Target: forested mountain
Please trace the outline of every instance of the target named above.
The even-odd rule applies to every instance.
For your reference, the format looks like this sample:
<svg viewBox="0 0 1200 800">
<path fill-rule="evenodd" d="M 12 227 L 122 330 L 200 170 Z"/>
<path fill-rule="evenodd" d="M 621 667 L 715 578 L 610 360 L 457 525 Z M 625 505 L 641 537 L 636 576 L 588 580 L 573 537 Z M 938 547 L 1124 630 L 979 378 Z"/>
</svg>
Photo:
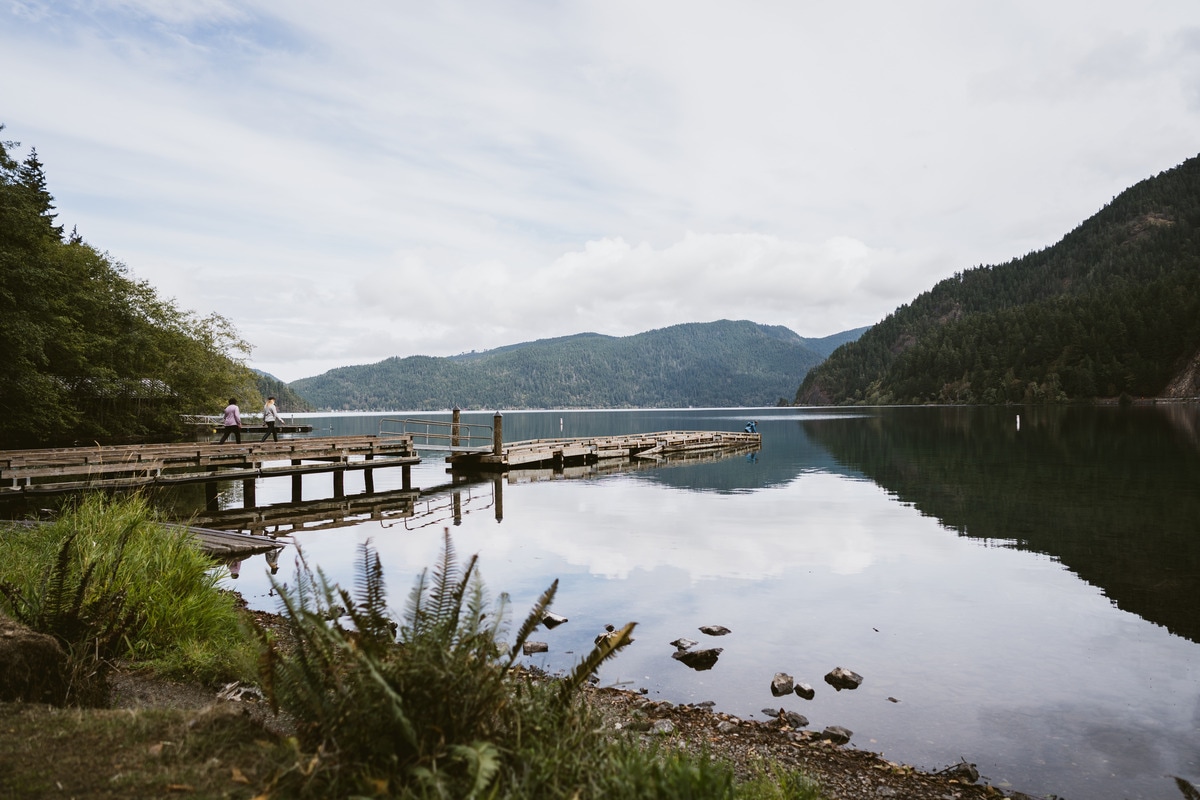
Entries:
<svg viewBox="0 0 1200 800">
<path fill-rule="evenodd" d="M 260 370 L 254 370 L 257 391 L 264 399 L 272 396 L 276 398 L 279 410 L 289 413 L 315 411 L 315 407 L 305 398 L 300 396 L 281 380 L 275 376 Z M 251 411 L 255 410 L 247 406 L 246 410 Z"/>
<path fill-rule="evenodd" d="M 446 358 L 419 356 L 389 359 L 375 364 L 344 367 L 288 385 L 321 409 L 434 410 L 458 406 L 463 409 L 728 407 L 772 405 L 792 395 L 800 378 L 848 333 L 822 339 L 804 339 L 785 327 L 729 321 L 683 324 L 626 337 L 614 337 L 592 333 L 542 340 Z"/>
<path fill-rule="evenodd" d="M 1200 355 L 1200 160 L 1199 156 L 1128 189 L 1053 246 L 998 266 L 980 266 L 941 282 L 883 320 L 855 342 L 841 348 L 808 374 L 796 395 L 797 404 L 862 403 L 972 403 L 1049 402 L 1114 396 L 1193 396 L 1200 393 L 1196 365 Z"/>
<path fill-rule="evenodd" d="M 253 374 L 237 359 L 249 350 L 228 322 L 216 314 L 201 319 L 159 297 L 149 284 L 128 278 L 123 267 L 73 234 L 64 238 L 36 149 L 19 163 L 11 153 L 16 143 L 0 141 L 0 449 L 169 437 L 182 431 L 182 413 L 217 413 L 232 393 L 244 398 L 254 387 Z"/>
</svg>

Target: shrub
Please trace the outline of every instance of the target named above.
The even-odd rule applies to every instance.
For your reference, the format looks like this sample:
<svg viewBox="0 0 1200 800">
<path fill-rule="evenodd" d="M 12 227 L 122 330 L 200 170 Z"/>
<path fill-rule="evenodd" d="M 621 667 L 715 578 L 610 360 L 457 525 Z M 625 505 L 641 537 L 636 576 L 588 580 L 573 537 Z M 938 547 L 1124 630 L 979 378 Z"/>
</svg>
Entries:
<svg viewBox="0 0 1200 800">
<path fill-rule="evenodd" d="M 188 677 L 206 683 L 254 676 L 255 649 L 241 625 L 235 596 L 218 591 L 215 565 L 190 540 L 158 524 L 147 502 L 141 496 L 115 501 L 93 494 L 65 511 L 55 523 L 15 530 L 0 539 L 0 579 L 10 613 L 30 627 L 56 636 L 84 667 L 102 677 L 110 660 L 121 656 L 169 677 Z"/>
</svg>

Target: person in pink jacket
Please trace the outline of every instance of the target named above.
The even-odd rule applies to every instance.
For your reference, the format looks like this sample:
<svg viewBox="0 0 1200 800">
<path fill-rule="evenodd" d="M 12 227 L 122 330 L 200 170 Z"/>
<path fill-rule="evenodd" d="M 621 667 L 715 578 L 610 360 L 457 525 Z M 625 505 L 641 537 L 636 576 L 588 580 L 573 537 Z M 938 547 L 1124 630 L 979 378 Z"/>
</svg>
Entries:
<svg viewBox="0 0 1200 800">
<path fill-rule="evenodd" d="M 231 433 L 235 436 L 236 444 L 241 444 L 241 426 L 240 411 L 235 398 L 230 398 L 229 403 L 224 410 L 223 415 L 224 432 L 219 443 L 224 443 Z"/>
</svg>

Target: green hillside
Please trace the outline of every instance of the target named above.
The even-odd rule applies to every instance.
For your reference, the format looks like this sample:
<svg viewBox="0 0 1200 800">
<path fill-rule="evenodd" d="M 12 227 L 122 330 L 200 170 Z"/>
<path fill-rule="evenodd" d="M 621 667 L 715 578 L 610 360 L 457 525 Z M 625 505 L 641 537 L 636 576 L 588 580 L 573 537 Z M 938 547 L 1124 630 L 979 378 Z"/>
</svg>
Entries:
<svg viewBox="0 0 1200 800">
<path fill-rule="evenodd" d="M 169 439 L 189 432 L 180 415 L 217 413 L 232 394 L 254 402 L 254 379 L 242 360 L 250 350 L 230 322 L 216 313 L 202 318 L 161 297 L 150 284 L 132 278 L 124 266 L 59 225 L 43 167 L 34 148 L 18 162 L 13 141 L 0 141 L 0 449 Z"/>
<path fill-rule="evenodd" d="M 464 409 L 532 408 L 719 407 L 772 405 L 791 396 L 807 371 L 821 361 L 835 337 L 807 340 L 786 328 L 741 320 L 678 325 L 622 338 L 591 333 L 541 340 L 447 358 L 420 356 L 388 359 L 374 364 L 344 367 L 290 383 L 289 387 L 319 408 L 377 410 L 435 410 L 458 406 Z"/>
<path fill-rule="evenodd" d="M 255 377 L 256 386 L 260 395 L 264 398 L 272 396 L 276 398 L 280 409 L 289 412 L 308 412 L 316 410 L 308 400 L 295 392 L 285 383 L 275 376 L 260 370 L 253 370 Z"/>
<path fill-rule="evenodd" d="M 1133 186 L 1053 246 L 998 266 L 981 266 L 944 280 L 892 314 L 809 373 L 795 396 L 797 404 L 835 404 L 1056 402 L 1114 396 L 1186 396 L 1198 394 L 1195 365 L 1200 346 L 1200 156 Z"/>
</svg>

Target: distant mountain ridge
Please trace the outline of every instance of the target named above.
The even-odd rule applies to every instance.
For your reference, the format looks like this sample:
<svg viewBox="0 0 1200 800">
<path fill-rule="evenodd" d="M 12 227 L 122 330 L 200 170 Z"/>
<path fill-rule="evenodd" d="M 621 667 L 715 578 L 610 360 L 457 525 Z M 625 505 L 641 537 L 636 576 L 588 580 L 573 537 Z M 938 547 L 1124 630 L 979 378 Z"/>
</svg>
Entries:
<svg viewBox="0 0 1200 800">
<path fill-rule="evenodd" d="M 760 325 L 751 321 L 723 321 L 681 324 L 625 337 L 615 337 L 589 332 L 445 357 L 395 357 L 373 364 L 342 367 L 287 385 L 317 408 L 335 410 L 438 410 L 457 406 L 465 410 L 513 408 L 634 408 L 766 406 L 790 399 L 806 373 L 844 342 L 856 340 L 867 327 L 819 338 L 803 338 L 786 327 Z"/>
<path fill-rule="evenodd" d="M 796 396 L 796 404 L 1039 403 L 1119 396 L 1194 397 L 1200 394 L 1200 156 L 1132 186 L 1054 245 L 998 266 L 980 266 L 948 278 L 904 305 L 808 373 Z"/>
</svg>

